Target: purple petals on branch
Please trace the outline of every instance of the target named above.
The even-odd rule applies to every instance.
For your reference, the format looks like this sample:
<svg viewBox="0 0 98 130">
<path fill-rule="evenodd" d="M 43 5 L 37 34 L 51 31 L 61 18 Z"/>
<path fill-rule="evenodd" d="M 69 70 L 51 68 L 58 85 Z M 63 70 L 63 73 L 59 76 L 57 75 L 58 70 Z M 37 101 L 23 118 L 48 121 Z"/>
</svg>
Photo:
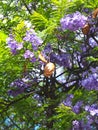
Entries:
<svg viewBox="0 0 98 130">
<path fill-rule="evenodd" d="M 23 92 L 27 91 L 31 88 L 33 84 L 37 83 L 37 80 L 34 78 L 31 79 L 30 77 L 25 77 L 21 79 L 17 79 L 10 84 L 9 87 L 12 89 L 8 91 L 8 93 L 10 96 L 14 96 L 13 97 L 23 93 Z"/>
<path fill-rule="evenodd" d="M 92 38 L 89 38 L 89 45 L 92 47 L 98 46 L 97 42 Z"/>
<path fill-rule="evenodd" d="M 71 123 L 73 124 L 73 129 L 71 130 L 93 130 L 90 123 L 88 122 L 90 121 L 83 121 L 85 120 L 77 121 L 79 120 L 75 120 Z"/>
<path fill-rule="evenodd" d="M 16 42 L 12 35 L 9 35 L 11 36 L 7 38 L 7 42 L 8 46 L 11 50 L 12 53 L 15 54 L 17 53 L 17 50 L 21 50 L 23 47 L 23 43 L 20 43 Z"/>
<path fill-rule="evenodd" d="M 24 57 L 25 59 L 34 57 L 33 51 L 32 53 L 30 50 L 26 50 L 24 54 Z"/>
<path fill-rule="evenodd" d="M 51 44 L 48 43 L 45 47 L 43 51 L 43 53 L 47 53 L 45 54 L 49 53 L 48 54 L 52 52 L 52 49 Z"/>
<path fill-rule="evenodd" d="M 83 80 L 81 81 L 81 85 L 88 90 L 98 90 L 98 74 L 94 73 L 95 74 L 92 74 Z"/>
<path fill-rule="evenodd" d="M 82 106 L 83 104 L 83 102 L 82 101 L 78 101 L 73 107 L 73 111 L 77 114 L 79 114 Z"/>
<path fill-rule="evenodd" d="M 52 48 L 50 43 L 46 44 L 46 45 L 42 51 L 41 53 L 41 57 L 43 57 L 42 60 L 45 64 L 45 61 L 47 64 L 47 61 L 50 61 L 50 55 L 52 51 Z"/>
<path fill-rule="evenodd" d="M 26 35 L 23 39 L 23 40 L 31 43 L 33 48 L 33 50 L 37 50 L 38 49 L 38 45 L 39 47 L 43 42 L 37 35 L 33 29 L 31 29 L 27 31 Z"/>
<path fill-rule="evenodd" d="M 31 29 L 27 31 L 26 34 L 26 35 L 23 39 L 24 41 L 31 42 L 32 37 L 36 35 L 35 31 L 32 29 Z"/>
<path fill-rule="evenodd" d="M 72 107 L 72 100 L 74 97 L 74 95 L 73 94 L 69 94 L 69 96 L 68 94 L 66 98 L 64 102 L 63 100 L 63 103 L 65 106 Z"/>
<path fill-rule="evenodd" d="M 24 88 L 20 88 L 22 89 L 13 90 L 9 90 L 8 93 L 9 95 L 14 97 L 24 92 Z"/>
<path fill-rule="evenodd" d="M 29 50 L 26 50 L 24 54 L 24 58 L 26 59 L 30 59 L 33 63 L 34 61 L 35 63 L 36 59 L 34 55 L 34 53 Z"/>
<path fill-rule="evenodd" d="M 87 18 L 79 12 L 78 11 L 72 14 L 65 15 L 65 17 L 61 19 L 60 23 L 61 21 L 61 26 L 63 30 L 70 29 L 68 30 L 75 31 L 81 28 L 86 24 Z"/>
<path fill-rule="evenodd" d="M 68 67 L 70 68 L 71 66 L 70 55 L 69 54 L 61 53 L 59 54 L 51 53 L 50 58 L 51 62 L 54 62 L 61 66 Z"/>
<path fill-rule="evenodd" d="M 25 90 L 26 89 L 30 87 L 31 85 L 32 84 L 27 81 L 25 83 L 24 79 L 18 79 L 16 80 L 10 84 L 10 86 L 12 89 L 13 90 L 9 90 L 8 93 L 9 95 L 13 96 L 17 96 L 19 94 L 23 93 Z"/>
<path fill-rule="evenodd" d="M 80 122 L 76 120 L 75 119 L 72 123 L 73 125 L 73 130 L 74 130 L 74 129 L 79 130 Z"/>
<path fill-rule="evenodd" d="M 93 116 L 97 115 L 98 117 L 98 105 L 96 104 L 92 104 L 91 106 L 89 105 L 85 106 L 85 111 L 89 112 L 91 116 Z"/>
</svg>

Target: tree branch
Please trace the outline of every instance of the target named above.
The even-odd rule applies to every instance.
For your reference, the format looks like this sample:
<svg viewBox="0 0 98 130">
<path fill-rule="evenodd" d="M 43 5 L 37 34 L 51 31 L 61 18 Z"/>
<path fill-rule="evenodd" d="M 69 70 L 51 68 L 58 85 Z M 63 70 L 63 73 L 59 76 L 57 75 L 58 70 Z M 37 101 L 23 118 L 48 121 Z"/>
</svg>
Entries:
<svg viewBox="0 0 98 130">
<path fill-rule="evenodd" d="M 31 14 L 32 14 L 31 10 L 30 10 L 25 1 L 26 0 L 22 0 L 23 3 L 30 15 Z"/>
<path fill-rule="evenodd" d="M 22 100 L 27 98 L 33 93 L 35 92 L 31 92 L 27 94 L 20 98 L 16 100 L 12 101 L 8 104 L 7 105 L 3 111 L 1 112 L 0 113 L 2 113 L 6 112 L 6 109 L 7 111 L 9 107 L 14 104 Z"/>
</svg>

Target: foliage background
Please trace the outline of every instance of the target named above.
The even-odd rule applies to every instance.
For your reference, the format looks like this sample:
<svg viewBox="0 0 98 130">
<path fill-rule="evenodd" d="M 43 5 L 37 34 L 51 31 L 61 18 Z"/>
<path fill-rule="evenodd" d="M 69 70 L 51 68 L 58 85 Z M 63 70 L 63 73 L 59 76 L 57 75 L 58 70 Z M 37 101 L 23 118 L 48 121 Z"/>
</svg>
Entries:
<svg viewBox="0 0 98 130">
<path fill-rule="evenodd" d="M 86 115 L 85 111 L 78 115 L 72 112 L 72 111 L 69 107 L 65 107 L 61 102 L 66 99 L 67 94 L 74 94 L 73 104 L 80 100 L 84 100 L 85 104 L 88 102 L 93 102 L 98 99 L 98 91 L 88 91 L 80 88 L 76 89 L 73 89 L 65 91 L 58 91 L 58 85 L 56 90 L 52 89 L 52 93 L 55 93 L 56 97 L 53 98 L 45 96 L 47 92 L 49 92 L 48 88 L 45 89 L 43 93 L 43 103 L 42 103 L 34 98 L 34 91 L 29 92 L 25 92 L 15 97 L 10 96 L 8 95 L 9 85 L 12 82 L 16 79 L 22 76 L 23 71 L 25 62 L 21 55 L 21 54 L 14 56 L 11 54 L 9 49 L 6 44 L 6 39 L 10 33 L 15 34 L 18 41 L 21 41 L 23 36 L 26 31 L 27 27 L 25 27 L 25 22 L 30 23 L 31 27 L 35 29 L 39 36 L 44 40 L 44 44 L 38 49 L 41 51 L 47 43 L 51 43 L 51 45 L 55 48 L 62 43 L 58 43 L 58 40 L 56 36 L 58 32 L 56 30 L 59 25 L 60 27 L 60 19 L 66 14 L 72 13 L 76 11 L 82 12 L 84 8 L 88 8 L 92 11 L 98 7 L 98 2 L 94 0 L 74 0 L 70 2 L 67 0 L 11 0 L 0 0 L 0 18 L 1 16 L 0 23 L 0 130 L 36 130 L 36 124 L 39 128 L 41 130 L 68 130 L 72 128 L 72 121 L 75 119 L 82 119 Z M 30 63 L 27 64 L 28 70 L 33 70 L 34 65 Z M 35 85 L 31 88 L 37 91 L 39 86 Z M 70 35 L 70 41 L 72 45 L 72 39 L 75 35 L 73 33 L 71 37 Z M 50 115 L 45 113 L 50 110 L 53 111 Z M 54 122 L 54 124 L 50 123 Z M 76 45 L 75 48 L 76 50 Z"/>
</svg>

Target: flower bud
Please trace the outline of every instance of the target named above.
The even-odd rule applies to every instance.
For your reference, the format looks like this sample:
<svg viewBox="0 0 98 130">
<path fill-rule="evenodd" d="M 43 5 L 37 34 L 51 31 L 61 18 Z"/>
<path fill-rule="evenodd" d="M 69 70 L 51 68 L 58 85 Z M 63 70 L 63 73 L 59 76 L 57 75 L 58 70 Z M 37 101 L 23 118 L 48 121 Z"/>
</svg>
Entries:
<svg viewBox="0 0 98 130">
<path fill-rule="evenodd" d="M 39 59 L 45 63 L 47 63 L 47 61 L 41 53 L 39 55 Z"/>
<path fill-rule="evenodd" d="M 90 28 L 89 24 L 85 24 L 83 28 L 82 29 L 83 34 L 87 35 L 89 32 Z"/>
<path fill-rule="evenodd" d="M 47 77 L 52 75 L 55 69 L 55 65 L 52 63 L 50 62 L 46 64 L 44 70 L 44 76 L 46 76 Z"/>
<path fill-rule="evenodd" d="M 92 14 L 92 18 L 96 18 L 98 14 L 98 8 L 94 10 Z"/>
</svg>

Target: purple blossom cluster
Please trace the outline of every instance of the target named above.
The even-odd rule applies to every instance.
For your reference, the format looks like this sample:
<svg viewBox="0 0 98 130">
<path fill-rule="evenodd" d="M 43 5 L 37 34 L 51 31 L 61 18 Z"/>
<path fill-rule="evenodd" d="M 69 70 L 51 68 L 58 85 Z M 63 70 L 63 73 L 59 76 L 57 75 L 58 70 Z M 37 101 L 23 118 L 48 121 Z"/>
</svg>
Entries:
<svg viewBox="0 0 98 130">
<path fill-rule="evenodd" d="M 50 43 L 47 43 L 49 44 L 45 44 L 47 45 L 45 46 L 43 51 L 41 52 L 44 54 L 48 54 L 48 55 L 52 52 L 52 48 Z"/>
<path fill-rule="evenodd" d="M 76 104 L 74 105 L 72 105 L 72 101 L 74 97 L 74 95 L 73 94 L 69 94 L 69 96 L 68 94 L 66 98 L 64 102 L 63 100 L 63 104 L 66 106 L 71 107 L 73 112 L 77 114 L 79 114 L 83 104 L 83 102 L 81 101 L 76 102 Z"/>
<path fill-rule="evenodd" d="M 98 105 L 97 104 L 93 104 L 91 105 L 86 105 L 85 107 L 85 111 L 89 112 L 91 116 L 96 116 L 94 115 L 98 116 Z M 98 123 L 98 122 L 97 121 L 97 123 Z"/>
<path fill-rule="evenodd" d="M 81 85 L 88 90 L 98 90 L 98 74 L 96 73 L 92 74 L 91 74 L 86 78 L 81 81 Z"/>
<path fill-rule="evenodd" d="M 12 54 L 16 54 L 19 49 L 20 51 L 23 47 L 23 43 L 18 43 L 11 34 L 10 34 L 8 38 L 7 37 L 7 42 L 8 46 L 11 50 Z"/>
<path fill-rule="evenodd" d="M 55 63 L 61 66 L 70 68 L 71 66 L 71 64 L 70 55 L 62 52 L 59 54 L 51 53 L 50 57 L 50 61 Z"/>
<path fill-rule="evenodd" d="M 72 107 L 72 100 L 74 97 L 74 95 L 72 94 L 68 94 L 65 100 L 64 102 L 63 100 L 63 103 L 65 106 Z"/>
<path fill-rule="evenodd" d="M 43 50 L 42 53 L 44 57 L 47 61 L 50 61 L 50 56 L 52 52 L 52 48 L 50 43 L 46 44 L 46 45 Z"/>
<path fill-rule="evenodd" d="M 88 115 L 84 118 L 86 119 L 79 120 L 75 120 L 72 122 L 72 126 L 73 126 L 72 130 L 97 130 L 97 127 L 95 126 L 98 126 L 98 120 L 96 115 L 96 117 L 89 115 Z M 97 125 L 94 125 L 95 124 Z"/>
<path fill-rule="evenodd" d="M 81 28 L 85 25 L 87 21 L 87 17 L 86 17 L 79 12 L 78 11 L 72 14 L 65 15 L 64 18 L 62 18 L 60 22 L 61 24 L 61 28 L 64 30 L 69 29 L 67 30 L 75 31 Z"/>
<path fill-rule="evenodd" d="M 83 103 L 82 101 L 78 101 L 73 107 L 72 109 L 74 113 L 75 112 L 77 114 L 79 114 L 81 110 Z"/>
<path fill-rule="evenodd" d="M 26 50 L 24 54 L 24 58 L 26 59 L 29 58 L 33 58 L 34 57 L 34 53 L 29 50 Z"/>
<path fill-rule="evenodd" d="M 44 48 L 42 52 L 43 55 L 46 60 L 57 64 L 60 66 L 67 67 L 69 67 L 70 69 L 71 65 L 71 58 L 69 54 L 61 52 L 58 54 L 59 53 L 54 53 L 53 50 L 53 48 L 52 48 L 50 43 L 48 43 Z"/>
<path fill-rule="evenodd" d="M 79 120 L 81 121 L 75 120 L 72 122 L 73 127 L 72 130 L 94 130 L 91 128 L 93 128 L 90 122 L 89 121 L 89 120 L 85 122 L 84 120 Z"/>
<path fill-rule="evenodd" d="M 89 38 L 89 45 L 93 48 L 97 46 L 98 46 L 98 44 L 93 38 Z"/>
<path fill-rule="evenodd" d="M 93 19 L 92 16 L 88 16 L 88 24 L 90 25 L 90 29 L 89 34 L 92 34 L 90 35 L 94 34 L 98 35 L 98 24 L 97 26 L 98 23 L 97 18 Z"/>
<path fill-rule="evenodd" d="M 18 95 L 23 93 L 24 91 L 24 89 L 18 89 L 16 90 L 10 90 L 8 91 L 8 95 L 15 97 Z"/>
<path fill-rule="evenodd" d="M 30 59 L 31 62 L 35 62 L 36 60 L 35 55 L 34 57 L 34 53 L 29 50 L 26 50 L 24 54 L 24 58 L 26 59 Z"/>
<path fill-rule="evenodd" d="M 43 42 L 37 35 L 33 29 L 31 29 L 27 31 L 26 34 L 26 35 L 23 39 L 24 41 L 29 42 L 32 44 L 33 50 L 37 51 L 36 50 L 38 49 L 38 45 L 39 47 Z"/>
<path fill-rule="evenodd" d="M 35 52 L 38 48 L 43 42 L 37 35 L 33 29 L 31 29 L 27 31 L 25 37 L 23 39 L 24 41 L 22 42 L 26 41 L 24 42 L 30 42 L 32 45 L 33 49 L 31 52 L 32 47 L 30 50 L 27 44 L 25 47 L 25 44 L 21 43 L 18 43 L 15 39 L 11 33 L 7 39 L 7 42 L 8 46 L 11 50 L 12 54 L 17 54 L 17 51 L 23 49 L 24 51 L 23 57 L 26 59 L 30 59 L 31 62 L 35 62 L 36 60 L 35 56 L 33 52 L 34 50 Z"/>
<path fill-rule="evenodd" d="M 10 86 L 12 89 L 8 91 L 8 94 L 12 96 L 17 96 L 17 95 L 22 93 L 28 88 L 32 85 L 32 84 L 23 79 L 18 79 L 16 80 L 10 84 Z"/>
<path fill-rule="evenodd" d="M 97 104 L 87 105 L 84 104 L 83 101 L 77 101 L 75 105 L 72 104 L 74 103 L 72 103 L 74 99 L 73 100 L 74 96 L 73 94 L 69 94 L 69 96 L 68 94 L 66 98 L 64 102 L 63 100 L 63 104 L 66 106 L 70 107 L 74 113 L 79 114 L 83 112 L 84 111 L 88 113 L 85 115 L 84 116 L 82 119 L 78 120 L 73 120 L 72 125 L 72 130 L 85 130 L 83 129 L 89 130 L 93 130 L 91 129 L 95 126 L 93 125 L 94 123 L 98 124 L 98 117 L 97 119 L 98 115 L 98 106 Z"/>
</svg>

